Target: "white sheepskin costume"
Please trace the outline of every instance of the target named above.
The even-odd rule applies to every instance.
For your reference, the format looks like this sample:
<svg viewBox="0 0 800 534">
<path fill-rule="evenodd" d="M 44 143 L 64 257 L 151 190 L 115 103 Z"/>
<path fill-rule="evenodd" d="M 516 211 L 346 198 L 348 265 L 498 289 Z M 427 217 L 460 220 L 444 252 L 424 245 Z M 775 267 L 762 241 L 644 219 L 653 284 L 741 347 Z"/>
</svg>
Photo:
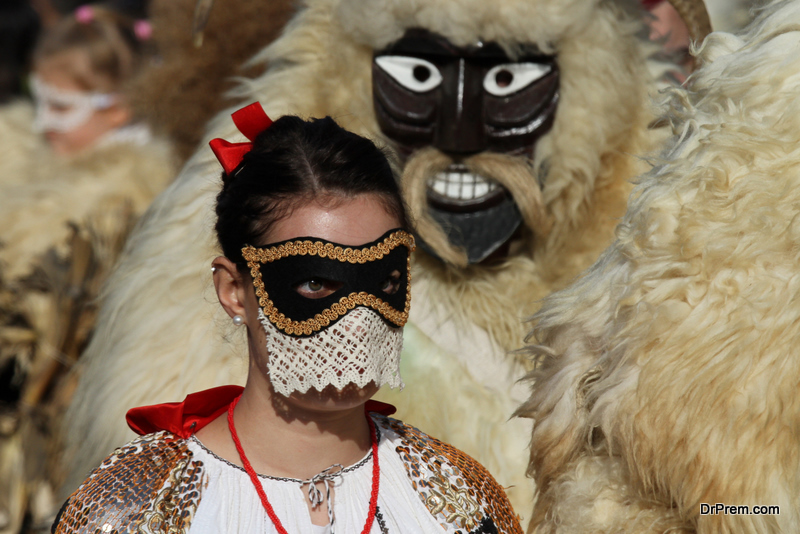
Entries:
<svg viewBox="0 0 800 534">
<path fill-rule="evenodd" d="M 508 352 L 522 346 L 526 330 L 521 320 L 538 309 L 537 300 L 564 286 L 590 264 L 613 239 L 613 229 L 625 210 L 630 178 L 643 171 L 643 163 L 633 155 L 648 151 L 660 134 L 649 129 L 648 91 L 654 86 L 646 64 L 647 48 L 637 38 L 643 28 L 637 0 L 430 0 L 423 2 L 408 0 L 308 0 L 279 38 L 255 59 L 270 64 L 264 76 L 242 82 L 237 94 L 245 104 L 258 99 L 272 118 L 291 113 L 309 117 L 332 116 L 346 128 L 384 143 L 373 112 L 371 69 L 373 53 L 401 37 L 407 28 L 424 28 L 443 35 L 457 46 L 495 40 L 511 52 L 518 43 L 532 43 L 557 54 L 561 77 L 560 104 L 552 131 L 539 142 L 530 173 L 531 190 L 538 190 L 537 179 L 542 179 L 543 216 L 553 223 L 548 236 L 534 239 L 529 230 L 505 264 L 454 268 L 418 251 L 413 267 L 411 320 L 406 327 L 402 371 L 407 388 L 401 393 L 387 392 L 381 398 L 397 404 L 400 418 L 478 458 L 508 489 L 513 505 L 524 512 L 530 508 L 534 486 L 525 476 L 525 450 L 530 434 L 530 422 L 508 419 L 527 393 L 515 381 L 526 373 L 527 358 Z M 220 166 L 206 146 L 201 146 L 166 193 L 159 197 L 128 244 L 125 257 L 108 288 L 96 335 L 82 361 L 85 367 L 67 423 L 71 448 L 68 462 L 74 470 L 64 490 L 71 491 L 104 456 L 131 437 L 124 423 L 124 412 L 132 406 L 183 399 L 186 393 L 221 384 L 244 381 L 246 352 L 242 332 L 236 332 L 217 302 L 211 285 L 210 262 L 219 251 L 212 232 L 214 198 L 220 186 Z M 235 107 L 220 114 L 211 124 L 206 137 L 242 141 L 229 116 Z"/>
<path fill-rule="evenodd" d="M 164 142 L 129 143 L 119 142 L 97 147 L 68 158 L 56 156 L 37 136 L 27 135 L 28 149 L 9 156 L 10 164 L 15 169 L 0 181 L 0 267 L 5 281 L 9 282 L 30 274 L 43 255 L 51 250 L 64 256 L 72 226 L 119 224 L 121 230 L 129 221 L 126 212 L 132 217 L 140 215 L 171 180 L 175 172 L 168 147 Z"/>
<path fill-rule="evenodd" d="M 800 223 L 800 2 L 783 0 L 769 4 L 740 35 L 712 33 L 698 53 L 704 65 L 691 79 L 687 88 L 672 93 L 670 116 L 677 136 L 660 164 L 640 179 L 614 243 L 581 280 L 544 300 L 534 332 L 542 365 L 533 374 L 532 396 L 519 413 L 534 420 L 530 469 L 540 491 L 529 530 L 538 533 L 660 532 L 753 533 L 800 532 Z M 702 514 L 702 504 L 737 506 L 780 506 L 780 515 Z"/>
<path fill-rule="evenodd" d="M 705 0 L 708 11 L 715 30 L 720 30 L 728 32 L 732 32 L 740 30 L 750 22 L 752 18 L 750 11 L 753 7 L 763 3 L 758 0 Z"/>
<path fill-rule="evenodd" d="M 151 137 L 143 126 L 132 126 L 110 134 L 93 147 L 72 156 L 57 156 L 32 127 L 34 114 L 31 104 L 20 101 L 0 108 L 0 160 L 4 163 L 0 179 L 0 364 L 15 349 L 7 336 L 5 319 L 18 313 L 40 340 L 50 337 L 58 322 L 67 320 L 58 314 L 66 311 L 54 302 L 60 299 L 58 292 L 95 292 L 114 263 L 125 239 L 136 219 L 173 178 L 175 170 L 169 144 Z M 84 280 L 56 280 L 68 277 L 76 235 L 89 249 L 78 252 L 94 259 L 81 258 L 93 265 L 89 270 L 106 269 L 103 274 L 92 272 L 94 289 L 80 287 Z M 88 324 L 81 333 L 71 332 L 76 338 L 87 335 L 92 326 Z M 50 359 L 65 355 L 49 354 Z"/>
<path fill-rule="evenodd" d="M 54 449 L 65 405 L 74 385 L 66 372 L 85 346 L 93 327 L 96 310 L 94 301 L 136 219 L 174 176 L 175 168 L 169 147 L 163 142 L 151 139 L 142 128 L 125 129 L 107 137 L 97 146 L 70 157 L 56 156 L 41 136 L 32 130 L 34 114 L 30 103 L 19 101 L 0 108 L 0 242 L 0 366 L 5 386 L 19 389 L 20 400 L 0 407 L 3 429 L 0 439 L 0 514 L 3 518 L 1 532 L 19 532 L 27 510 L 33 523 L 50 520 L 49 497 L 64 478 L 48 454 Z M 3 391 L 4 397 L 13 398 L 14 393 Z M 123 132 L 144 134 L 127 136 Z"/>
</svg>

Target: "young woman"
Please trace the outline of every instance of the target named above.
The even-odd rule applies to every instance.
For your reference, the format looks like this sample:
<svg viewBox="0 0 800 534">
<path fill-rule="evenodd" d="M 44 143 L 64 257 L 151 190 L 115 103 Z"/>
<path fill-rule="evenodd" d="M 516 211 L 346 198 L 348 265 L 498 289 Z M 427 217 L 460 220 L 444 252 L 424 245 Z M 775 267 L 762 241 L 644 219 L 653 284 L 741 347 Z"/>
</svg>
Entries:
<svg viewBox="0 0 800 534">
<path fill-rule="evenodd" d="M 461 452 L 389 417 L 393 407 L 368 400 L 381 385 L 400 386 L 399 358 L 409 306 L 409 255 L 415 246 L 404 207 L 388 161 L 372 142 L 341 129 L 330 118 L 308 121 L 285 116 L 272 125 L 257 103 L 234 114 L 234 121 L 253 143 L 211 142 L 225 170 L 217 205 L 217 233 L 223 253 L 211 266 L 219 301 L 236 325 L 246 326 L 249 351 L 249 374 L 245 388 L 227 386 L 191 395 L 182 403 L 145 407 L 128 412 L 129 425 L 144 436 L 113 453 L 68 500 L 55 525 L 54 532 L 131 531 L 143 525 L 155 531 L 206 532 L 338 532 L 342 533 L 447 532 L 522 532 L 503 491 L 484 468 Z"/>
</svg>

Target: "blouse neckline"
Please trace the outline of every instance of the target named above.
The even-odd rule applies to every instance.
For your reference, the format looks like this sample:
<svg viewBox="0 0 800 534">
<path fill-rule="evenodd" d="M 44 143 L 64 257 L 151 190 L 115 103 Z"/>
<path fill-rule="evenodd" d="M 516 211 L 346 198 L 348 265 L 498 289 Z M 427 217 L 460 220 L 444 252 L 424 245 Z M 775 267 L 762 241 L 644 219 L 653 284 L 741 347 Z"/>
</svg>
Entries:
<svg viewBox="0 0 800 534">
<path fill-rule="evenodd" d="M 231 462 L 228 460 L 218 455 L 213 451 L 204 445 L 196 435 L 192 433 L 189 440 L 196 444 L 204 451 L 211 456 L 224 464 L 241 472 L 247 474 L 244 468 Z M 335 474 L 345 474 L 356 470 L 368 463 L 372 456 L 371 448 L 362 459 L 355 463 L 340 470 Z M 301 484 L 307 482 L 303 480 L 289 477 L 280 477 L 256 473 L 260 479 L 265 479 L 283 482 L 289 482 Z M 375 425 L 378 444 L 381 442 L 381 433 L 379 425 Z"/>
</svg>

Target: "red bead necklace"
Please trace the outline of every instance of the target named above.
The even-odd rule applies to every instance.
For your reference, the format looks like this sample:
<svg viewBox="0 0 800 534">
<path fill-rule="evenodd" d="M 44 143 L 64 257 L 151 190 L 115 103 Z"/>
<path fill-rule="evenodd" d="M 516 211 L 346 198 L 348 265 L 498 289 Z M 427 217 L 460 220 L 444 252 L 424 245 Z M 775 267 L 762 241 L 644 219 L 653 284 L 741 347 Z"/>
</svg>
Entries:
<svg viewBox="0 0 800 534">
<path fill-rule="evenodd" d="M 241 397 L 241 395 L 230 404 L 228 411 L 228 426 L 241 461 L 255 488 L 266 512 L 280 534 L 288 534 L 270 504 L 256 473 L 245 454 L 235 428 L 233 417 L 234 409 Z M 377 434 L 373 420 L 367 414 L 366 418 L 370 428 L 373 463 L 372 478 L 372 487 L 370 499 L 368 516 L 362 534 L 368 534 L 374 522 L 377 510 L 377 499 L 379 488 L 379 473 Z"/>
</svg>

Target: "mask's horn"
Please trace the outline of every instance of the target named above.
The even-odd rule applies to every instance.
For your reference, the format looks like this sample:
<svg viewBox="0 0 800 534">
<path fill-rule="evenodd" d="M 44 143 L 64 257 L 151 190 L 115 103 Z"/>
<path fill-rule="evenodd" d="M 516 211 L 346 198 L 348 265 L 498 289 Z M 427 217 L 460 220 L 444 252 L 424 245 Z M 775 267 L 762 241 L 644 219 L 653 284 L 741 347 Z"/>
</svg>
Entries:
<svg viewBox="0 0 800 534">
<path fill-rule="evenodd" d="M 203 40 L 203 33 L 209 20 L 211 9 L 213 6 L 214 0 L 196 0 L 196 1 L 193 19 L 192 32 L 194 46 L 198 48 L 202 46 Z"/>
<path fill-rule="evenodd" d="M 712 30 L 710 19 L 704 0 L 668 0 L 680 15 L 687 27 L 692 40 L 696 43 L 701 43 Z"/>
</svg>

